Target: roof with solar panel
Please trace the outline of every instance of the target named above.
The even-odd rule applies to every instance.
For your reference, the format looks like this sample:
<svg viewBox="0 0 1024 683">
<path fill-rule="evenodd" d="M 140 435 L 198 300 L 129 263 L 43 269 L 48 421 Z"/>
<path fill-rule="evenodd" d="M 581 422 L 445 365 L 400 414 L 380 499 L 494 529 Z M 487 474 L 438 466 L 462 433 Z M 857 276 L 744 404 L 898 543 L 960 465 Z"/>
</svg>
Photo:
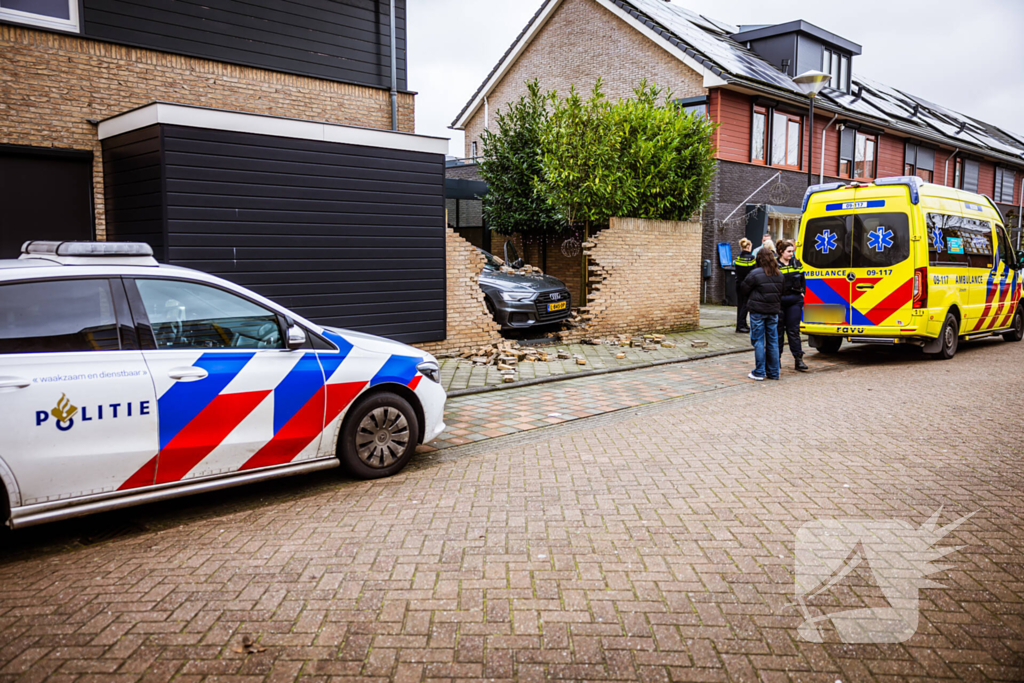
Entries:
<svg viewBox="0 0 1024 683">
<path fill-rule="evenodd" d="M 805 100 L 804 95 L 791 77 L 744 44 L 746 37 L 770 26 L 739 27 L 698 14 L 677 0 L 601 0 L 603 4 L 613 4 L 727 83 L 753 88 L 773 96 Z M 1024 162 L 1024 135 L 979 120 L 856 74 L 851 74 L 850 92 L 841 89 L 825 88 L 817 102 L 823 108 L 914 136 L 961 148 L 972 148 L 983 153 L 1019 163 Z M 546 0 L 527 26 L 471 98 L 453 124 L 457 129 L 478 104 L 487 86 L 532 35 L 535 24 L 547 15 L 551 5 L 562 0 Z M 853 46 L 852 54 L 860 54 L 859 46 L 804 22 L 792 22 L 801 31 L 815 31 L 846 47 Z M 735 36 L 745 39 L 741 43 Z"/>
</svg>

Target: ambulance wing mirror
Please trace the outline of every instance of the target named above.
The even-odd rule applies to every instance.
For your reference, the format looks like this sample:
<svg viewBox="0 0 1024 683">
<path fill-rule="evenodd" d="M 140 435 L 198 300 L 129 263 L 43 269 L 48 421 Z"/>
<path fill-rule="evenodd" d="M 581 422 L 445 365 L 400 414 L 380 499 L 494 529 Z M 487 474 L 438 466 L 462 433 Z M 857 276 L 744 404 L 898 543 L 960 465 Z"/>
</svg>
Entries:
<svg viewBox="0 0 1024 683">
<path fill-rule="evenodd" d="M 287 338 L 287 345 L 290 350 L 296 350 L 305 346 L 307 342 L 307 336 L 304 330 L 297 325 L 292 324 L 288 329 Z"/>
</svg>

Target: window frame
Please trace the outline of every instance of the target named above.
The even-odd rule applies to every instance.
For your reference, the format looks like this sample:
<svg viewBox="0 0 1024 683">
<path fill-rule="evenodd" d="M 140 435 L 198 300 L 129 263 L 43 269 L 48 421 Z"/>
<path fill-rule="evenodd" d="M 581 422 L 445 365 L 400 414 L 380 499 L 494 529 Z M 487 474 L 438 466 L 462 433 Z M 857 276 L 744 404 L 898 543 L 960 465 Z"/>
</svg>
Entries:
<svg viewBox="0 0 1024 683">
<path fill-rule="evenodd" d="M 1001 166 L 996 166 L 994 193 L 994 201 L 1003 204 L 1014 205 L 1014 191 L 1016 188 L 1016 170 L 1014 169 Z M 1007 175 L 1009 175 L 1010 185 L 1010 196 L 1006 197 L 1005 191 Z"/>
<path fill-rule="evenodd" d="M 750 162 L 759 165 L 769 166 L 769 158 L 770 150 L 769 137 L 770 121 L 768 108 L 755 104 L 752 109 L 751 124 L 750 151 Z M 764 120 L 762 139 L 762 158 L 758 159 L 754 157 L 755 123 L 757 116 L 762 116 Z"/>
<path fill-rule="evenodd" d="M 956 158 L 954 166 L 954 171 L 953 188 L 958 189 L 962 189 L 963 173 L 963 162 L 962 158 Z"/>
<path fill-rule="evenodd" d="M 769 138 L 772 142 L 770 149 L 765 153 L 770 160 L 770 167 L 802 171 L 803 151 L 803 116 L 793 114 L 777 109 L 773 109 L 771 119 L 771 134 Z M 789 129 L 791 123 L 796 123 L 799 127 L 797 151 L 797 165 L 786 163 L 775 163 L 774 158 L 775 153 L 774 144 L 776 117 L 785 117 L 787 122 L 785 127 L 784 158 L 788 163 L 789 139 Z"/>
<path fill-rule="evenodd" d="M 854 155 L 850 169 L 851 180 L 874 180 L 877 176 L 879 141 L 880 136 L 872 133 L 865 133 L 859 130 L 855 130 Z M 860 149 L 859 141 L 863 138 L 865 141 L 865 151 L 867 142 L 871 141 L 873 148 L 872 165 L 870 171 L 870 175 L 856 175 L 857 164 L 861 161 L 858 157 Z"/>
<path fill-rule="evenodd" d="M 80 0 L 65 0 L 69 8 L 69 20 L 13 9 L 0 7 L 0 21 L 27 25 L 51 30 L 81 34 L 81 27 Z"/>
</svg>

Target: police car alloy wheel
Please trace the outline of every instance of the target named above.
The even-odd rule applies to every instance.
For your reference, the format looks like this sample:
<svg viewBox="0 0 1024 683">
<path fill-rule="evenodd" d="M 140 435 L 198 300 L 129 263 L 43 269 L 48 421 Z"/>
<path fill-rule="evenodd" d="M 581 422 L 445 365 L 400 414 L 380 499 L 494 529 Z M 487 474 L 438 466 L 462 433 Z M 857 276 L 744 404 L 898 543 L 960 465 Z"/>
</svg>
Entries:
<svg viewBox="0 0 1024 683">
<path fill-rule="evenodd" d="M 416 413 L 406 400 L 394 393 L 383 392 L 371 396 L 353 408 L 346 421 L 339 449 L 339 458 L 353 476 L 363 479 L 387 477 L 401 470 L 408 462 L 415 450 L 419 425 Z"/>
</svg>

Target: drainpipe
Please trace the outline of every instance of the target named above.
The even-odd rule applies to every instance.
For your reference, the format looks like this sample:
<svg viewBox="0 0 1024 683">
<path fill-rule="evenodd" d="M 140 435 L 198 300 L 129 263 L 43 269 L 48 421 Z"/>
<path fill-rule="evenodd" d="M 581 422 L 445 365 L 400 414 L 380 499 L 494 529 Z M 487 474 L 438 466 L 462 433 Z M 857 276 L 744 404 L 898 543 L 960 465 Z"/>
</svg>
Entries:
<svg viewBox="0 0 1024 683">
<path fill-rule="evenodd" d="M 396 21 L 395 0 L 390 0 L 390 56 L 391 76 L 390 80 L 391 84 L 390 94 L 391 100 L 391 112 L 392 130 L 397 132 L 398 128 L 397 89 L 397 62 L 396 27 Z"/>
<path fill-rule="evenodd" d="M 839 115 L 837 112 L 835 115 L 825 127 L 822 133 L 821 139 L 820 156 L 821 154 L 820 168 L 819 183 L 823 183 L 824 165 L 826 132 L 837 119 Z"/>
<path fill-rule="evenodd" d="M 1022 183 L 1019 203 L 1018 208 L 1018 223 L 1017 246 L 1017 250 L 1021 251 L 1021 239 L 1022 227 L 1024 227 L 1023 219 L 1024 221 L 1024 179 L 1022 179 Z"/>
<path fill-rule="evenodd" d="M 944 174 L 944 185 L 948 187 L 948 170 L 949 164 L 953 159 L 960 152 L 958 147 L 953 154 L 949 157 L 948 157 L 945 165 Z"/>
<path fill-rule="evenodd" d="M 484 128 L 489 130 L 489 105 L 487 96 L 485 94 L 484 99 L 484 104 L 485 124 Z"/>
</svg>

